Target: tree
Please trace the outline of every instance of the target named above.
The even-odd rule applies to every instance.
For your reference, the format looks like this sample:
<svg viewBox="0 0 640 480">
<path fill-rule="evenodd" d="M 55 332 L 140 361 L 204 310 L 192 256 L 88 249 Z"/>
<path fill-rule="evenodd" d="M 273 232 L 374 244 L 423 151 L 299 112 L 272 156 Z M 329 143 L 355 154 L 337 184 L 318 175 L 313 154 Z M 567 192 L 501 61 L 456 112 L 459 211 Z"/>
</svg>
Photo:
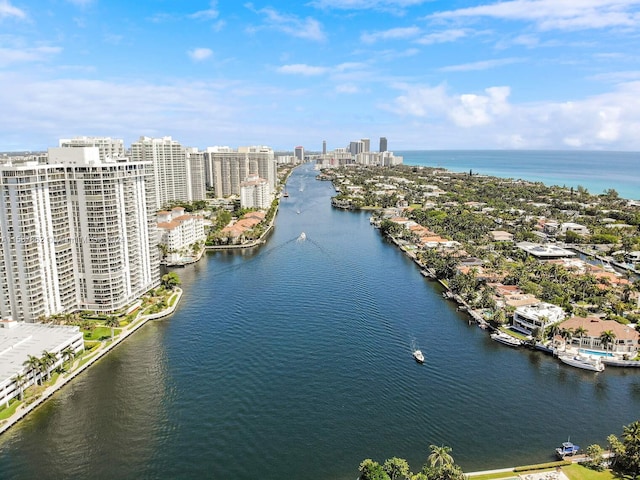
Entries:
<svg viewBox="0 0 640 480">
<path fill-rule="evenodd" d="M 614 435 L 610 435 L 607 439 L 615 456 L 615 462 L 612 468 L 620 473 L 629 475 L 631 479 L 636 479 L 640 478 L 640 420 L 623 427 L 622 442 Z"/>
<path fill-rule="evenodd" d="M 391 480 L 401 480 L 408 479 L 410 474 L 410 469 L 407 461 L 404 459 L 396 457 L 391 458 L 386 460 L 383 465 L 383 469 Z"/>
<path fill-rule="evenodd" d="M 27 367 L 27 369 L 33 373 L 33 377 L 37 384 L 40 384 L 42 378 L 37 376 L 40 371 L 41 363 L 38 357 L 32 355 L 28 355 L 28 359 L 23 362 L 23 365 Z"/>
<path fill-rule="evenodd" d="M 41 364 L 41 369 L 45 375 L 47 380 L 51 379 L 50 378 L 50 370 L 52 365 L 54 365 L 57 360 L 57 355 L 53 353 L 49 352 L 45 350 L 42 354 L 42 356 L 40 360 Z"/>
<path fill-rule="evenodd" d="M 24 392 L 24 386 L 27 381 L 27 377 L 23 374 L 19 373 L 14 375 L 14 381 L 19 392 L 19 400 L 21 401 L 23 400 Z"/>
<path fill-rule="evenodd" d="M 389 475 L 385 472 L 383 468 L 379 463 L 374 461 L 370 459 L 366 459 L 361 462 L 359 469 L 360 475 L 358 480 L 390 480 Z"/>
<path fill-rule="evenodd" d="M 114 334 L 114 328 L 115 328 L 120 326 L 120 322 L 118 318 L 113 315 L 109 315 L 105 321 L 105 325 L 109 327 L 111 327 L 111 337 L 113 340 Z"/>
<path fill-rule="evenodd" d="M 575 329 L 574 334 L 576 336 L 579 338 L 579 345 L 582 346 L 582 341 L 584 336 L 588 333 L 585 327 L 581 326 L 580 326 Z"/>
<path fill-rule="evenodd" d="M 615 341 L 616 335 L 612 330 L 607 330 L 602 332 L 599 338 L 601 343 L 606 351 L 607 347 Z"/>
<path fill-rule="evenodd" d="M 585 465 L 594 470 L 601 471 L 604 469 L 604 463 L 603 448 L 596 444 L 588 446 L 586 450 L 586 454 L 589 459 L 585 464 Z"/>
<path fill-rule="evenodd" d="M 429 465 L 432 467 L 450 465 L 454 463 L 453 457 L 449 454 L 452 450 L 451 447 L 446 446 L 442 446 L 430 445 L 431 453 L 428 458 Z"/>
<path fill-rule="evenodd" d="M 67 346 L 61 353 L 63 360 L 63 362 L 68 363 L 70 363 L 69 368 L 70 370 L 72 363 L 69 362 L 72 362 L 75 356 L 75 352 L 71 346 Z"/>
<path fill-rule="evenodd" d="M 162 276 L 161 281 L 163 286 L 169 290 L 173 290 L 175 286 L 179 285 L 181 283 L 178 275 L 174 272 L 170 272 Z"/>
</svg>

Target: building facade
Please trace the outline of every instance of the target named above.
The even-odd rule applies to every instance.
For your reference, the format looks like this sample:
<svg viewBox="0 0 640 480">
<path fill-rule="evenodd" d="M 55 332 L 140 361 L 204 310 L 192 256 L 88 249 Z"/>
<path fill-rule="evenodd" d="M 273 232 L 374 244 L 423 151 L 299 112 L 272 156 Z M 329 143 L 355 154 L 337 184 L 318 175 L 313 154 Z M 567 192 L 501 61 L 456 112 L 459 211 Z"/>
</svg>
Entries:
<svg viewBox="0 0 640 480">
<path fill-rule="evenodd" d="M 251 175 L 241 185 L 241 208 L 248 208 L 269 209 L 274 197 L 269 186 L 267 181 L 257 175 Z"/>
<path fill-rule="evenodd" d="M 200 216 L 187 214 L 185 213 L 185 209 L 181 207 L 176 207 L 169 211 L 164 211 L 158 212 L 157 217 L 158 227 L 160 234 L 160 239 L 159 243 L 165 252 L 164 259 L 167 265 L 183 264 L 191 261 L 194 253 L 193 246 L 202 241 L 203 246 L 207 237 L 204 226 L 204 218 Z"/>
<path fill-rule="evenodd" d="M 112 312 L 125 306 L 159 283 L 159 266 L 154 211 L 148 200 L 152 193 L 148 185 L 150 163 L 101 160 L 99 147 L 60 147 L 49 149 L 48 163 L 7 164 L 0 166 L 0 266 L 6 274 L 0 278 L 0 316 L 30 322 L 55 314 L 84 309 Z"/>
<path fill-rule="evenodd" d="M 152 162 L 153 182 L 156 194 L 155 203 L 156 211 L 172 201 L 191 201 L 189 194 L 189 180 L 186 149 L 178 142 L 173 140 L 170 136 L 159 138 L 142 137 L 131 145 L 131 161 L 136 162 Z"/>
</svg>

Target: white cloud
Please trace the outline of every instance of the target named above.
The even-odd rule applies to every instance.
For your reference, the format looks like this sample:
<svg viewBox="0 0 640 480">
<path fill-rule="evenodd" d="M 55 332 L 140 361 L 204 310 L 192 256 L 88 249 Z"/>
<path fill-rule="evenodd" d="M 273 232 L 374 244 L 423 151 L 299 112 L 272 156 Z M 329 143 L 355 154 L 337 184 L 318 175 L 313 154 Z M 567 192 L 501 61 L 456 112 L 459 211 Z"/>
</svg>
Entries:
<svg viewBox="0 0 640 480">
<path fill-rule="evenodd" d="M 511 64 L 525 61 L 525 59 L 513 58 L 507 58 L 503 59 L 498 59 L 481 61 L 464 64 L 448 66 L 440 68 L 439 71 L 446 72 L 476 71 L 485 70 Z"/>
<path fill-rule="evenodd" d="M 324 41 L 326 37 L 321 24 L 316 20 L 310 17 L 302 19 L 294 15 L 280 13 L 271 7 L 255 10 L 251 4 L 247 4 L 246 7 L 252 10 L 256 13 L 263 15 L 264 19 L 264 25 L 260 27 L 253 27 L 249 30 L 256 31 L 262 28 L 266 28 L 276 30 L 297 38 L 301 38 L 316 41 Z"/>
<path fill-rule="evenodd" d="M 187 52 L 188 56 L 194 61 L 202 61 L 212 56 L 213 52 L 210 48 L 195 48 Z"/>
<path fill-rule="evenodd" d="M 523 0 L 513 0 L 485 5 L 454 10 L 438 12 L 429 17 L 436 19 L 453 19 L 483 17 L 488 17 L 509 20 L 528 21 L 533 23 L 543 30 L 559 29 L 564 30 L 595 29 L 611 27 L 637 27 L 640 23 L 640 15 L 632 9 L 640 0 Z"/>
<path fill-rule="evenodd" d="M 309 3 L 316 8 L 325 9 L 356 10 L 371 10 L 400 11 L 409 7 L 417 6 L 432 0 L 314 0 Z"/>
<path fill-rule="evenodd" d="M 351 84 L 340 84 L 335 87 L 335 91 L 338 93 L 343 94 L 355 94 L 360 92 L 360 90 L 357 85 Z"/>
<path fill-rule="evenodd" d="M 420 28 L 413 26 L 411 27 L 395 28 L 383 31 L 370 33 L 366 32 L 361 34 L 361 41 L 368 44 L 372 44 L 379 41 L 403 39 L 411 38 L 417 36 L 420 32 Z"/>
<path fill-rule="evenodd" d="M 80 7 L 85 7 L 93 3 L 93 0 L 66 0 L 70 3 Z"/>
<path fill-rule="evenodd" d="M 0 19 L 5 18 L 14 17 L 20 19 L 25 19 L 27 16 L 24 10 L 22 10 L 14 6 L 7 0 L 0 0 Z"/>
<path fill-rule="evenodd" d="M 326 67 L 313 66 L 304 64 L 292 64 L 288 65 L 284 65 L 276 69 L 279 73 L 290 74 L 294 74 L 306 76 L 314 76 L 321 75 L 326 73 L 330 70 Z"/>
<path fill-rule="evenodd" d="M 544 102 L 520 104 L 509 104 L 510 87 L 489 87 L 481 94 L 469 93 L 457 94 L 449 92 L 446 86 L 402 85 L 396 86 L 404 93 L 395 99 L 395 103 L 384 107 L 402 118 L 416 119 L 414 124 L 450 140 L 443 148 L 465 145 L 470 148 L 563 148 L 640 150 L 640 81 L 620 85 L 613 91 L 569 102 Z"/>
<path fill-rule="evenodd" d="M 0 66 L 6 66 L 11 64 L 20 63 L 38 62 L 50 60 L 54 56 L 58 54 L 63 50 L 59 47 L 55 47 L 43 46 L 42 47 L 22 48 L 0 48 Z"/>
<path fill-rule="evenodd" d="M 188 15 L 189 18 L 206 20 L 215 19 L 219 16 L 219 12 L 217 8 L 217 1 L 210 1 L 210 8 L 203 10 L 198 11 L 192 14 Z"/>
<path fill-rule="evenodd" d="M 435 44 L 452 42 L 460 38 L 465 37 L 467 33 L 461 29 L 452 29 L 434 33 L 427 34 L 418 39 L 417 43 L 425 45 L 430 45 Z"/>
</svg>

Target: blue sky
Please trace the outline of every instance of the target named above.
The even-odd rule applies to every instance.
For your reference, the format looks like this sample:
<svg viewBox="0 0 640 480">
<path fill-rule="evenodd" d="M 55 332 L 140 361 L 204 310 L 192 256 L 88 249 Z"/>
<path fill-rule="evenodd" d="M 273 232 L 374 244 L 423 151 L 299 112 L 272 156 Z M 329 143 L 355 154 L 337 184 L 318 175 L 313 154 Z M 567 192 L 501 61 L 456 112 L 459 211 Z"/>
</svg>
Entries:
<svg viewBox="0 0 640 480">
<path fill-rule="evenodd" d="M 368 137 L 376 147 L 380 136 L 386 136 L 391 151 L 414 149 L 559 149 L 640 151 L 640 0 L 514 0 L 510 1 L 338 0 L 287 1 L 105 0 L 0 0 L 0 150 L 38 150 L 57 145 L 58 139 L 82 135 L 122 138 L 127 146 L 141 136 L 171 136 L 186 146 L 203 148 L 215 145 L 267 145 L 279 151 L 302 145 L 308 150 L 320 150 L 325 139 L 329 149 L 346 146 L 350 141 Z"/>
</svg>

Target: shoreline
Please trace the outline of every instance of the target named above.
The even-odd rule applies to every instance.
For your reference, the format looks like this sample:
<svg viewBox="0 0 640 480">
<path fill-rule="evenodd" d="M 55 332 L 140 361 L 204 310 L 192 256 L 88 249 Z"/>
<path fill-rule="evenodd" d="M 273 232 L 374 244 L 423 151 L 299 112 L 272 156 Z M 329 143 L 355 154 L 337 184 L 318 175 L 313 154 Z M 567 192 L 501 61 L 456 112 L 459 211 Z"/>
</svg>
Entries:
<svg viewBox="0 0 640 480">
<path fill-rule="evenodd" d="M 174 293 L 169 297 L 169 301 L 175 298 L 174 302 L 164 310 L 155 314 L 141 315 L 128 325 L 123 327 L 119 335 L 111 340 L 106 341 L 98 347 L 96 351 L 88 354 L 86 363 L 78 366 L 73 371 L 61 374 L 53 385 L 46 387 L 42 394 L 31 403 L 27 405 L 23 402 L 16 410 L 13 415 L 4 420 L 0 427 L 0 436 L 23 419 L 30 413 L 46 402 L 50 398 L 79 375 L 85 372 L 90 367 L 150 321 L 167 317 L 173 314 L 179 304 L 183 294 L 183 290 L 176 286 Z M 74 364 L 83 360 L 84 358 L 74 359 Z"/>
</svg>

